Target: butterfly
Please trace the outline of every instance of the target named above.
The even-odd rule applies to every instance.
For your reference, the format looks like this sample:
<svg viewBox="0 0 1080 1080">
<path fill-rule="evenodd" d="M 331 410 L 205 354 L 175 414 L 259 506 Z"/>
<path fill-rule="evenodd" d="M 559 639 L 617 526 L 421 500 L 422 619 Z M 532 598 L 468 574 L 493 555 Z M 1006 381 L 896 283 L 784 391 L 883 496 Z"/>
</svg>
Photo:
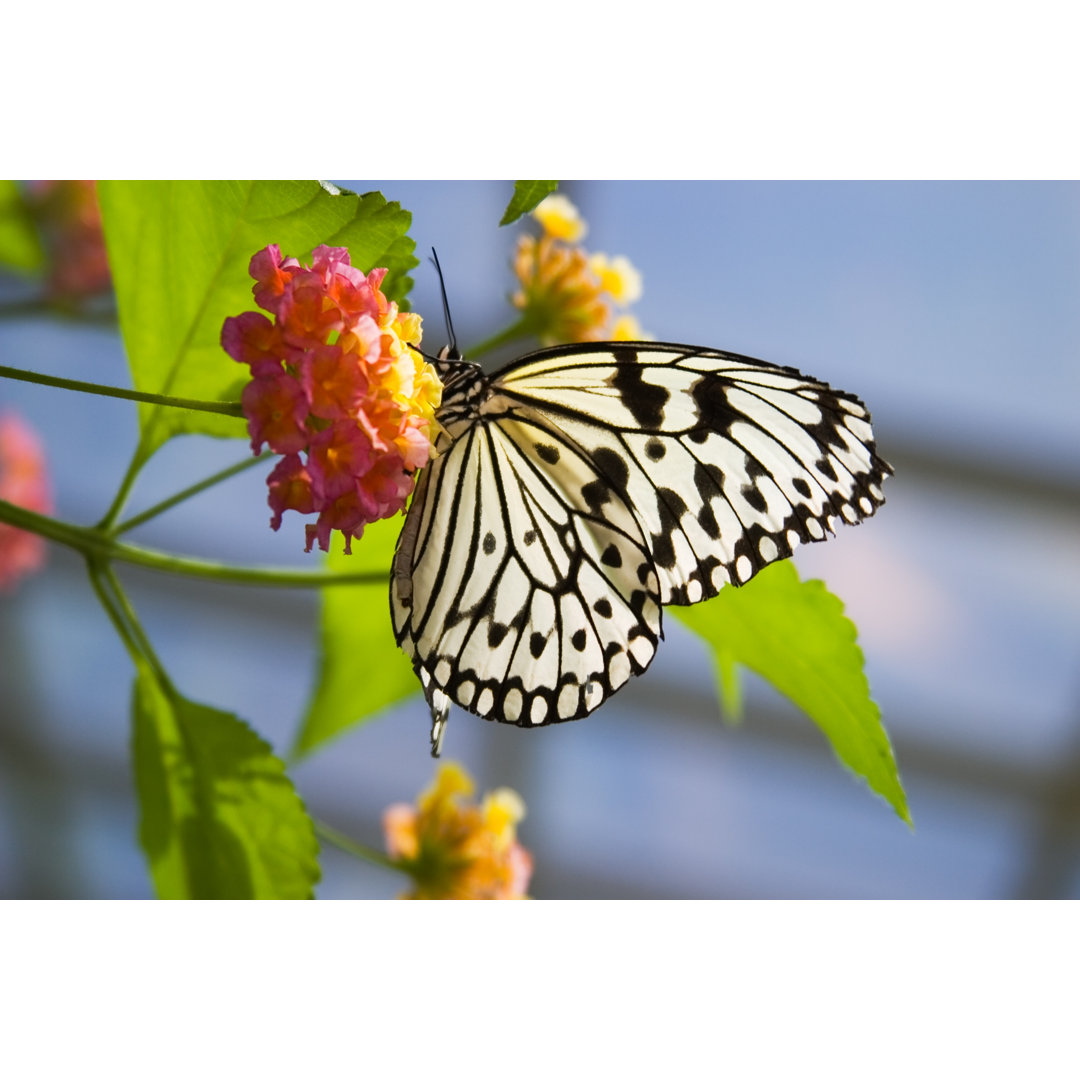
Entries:
<svg viewBox="0 0 1080 1080">
<path fill-rule="evenodd" d="M 882 482 L 893 469 L 877 455 L 869 412 L 859 399 L 786 367 L 724 351 L 648 340 L 565 345 L 529 353 L 490 376 L 449 348 L 433 359 L 444 385 L 434 458 L 420 473 L 397 545 L 391 573 L 391 612 L 396 642 L 413 662 L 432 713 L 432 753 L 437 757 L 451 702 L 486 719 L 533 728 L 584 717 L 649 666 L 662 636 L 662 607 L 697 603 L 716 595 L 724 585 L 742 585 L 769 563 L 790 556 L 798 544 L 825 540 L 837 522 L 857 524 L 883 504 Z"/>
</svg>

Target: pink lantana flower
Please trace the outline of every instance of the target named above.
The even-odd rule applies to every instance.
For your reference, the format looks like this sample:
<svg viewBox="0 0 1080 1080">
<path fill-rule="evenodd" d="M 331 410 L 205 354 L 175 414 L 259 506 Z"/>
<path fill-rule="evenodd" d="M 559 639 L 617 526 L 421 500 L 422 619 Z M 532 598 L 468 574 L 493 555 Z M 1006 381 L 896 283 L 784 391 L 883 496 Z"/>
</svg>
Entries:
<svg viewBox="0 0 1080 1080">
<path fill-rule="evenodd" d="M 315 501 L 310 475 L 298 453 L 283 456 L 267 478 L 269 496 L 268 501 L 274 513 L 270 524 L 275 530 L 279 528 L 285 509 L 293 509 L 304 515 L 315 511 Z"/>
<path fill-rule="evenodd" d="M 222 343 L 227 352 L 239 361 L 249 365 L 253 375 L 270 375 L 283 370 L 283 360 L 287 357 L 295 361 L 302 357 L 303 352 L 297 352 L 294 356 L 284 342 L 280 328 L 259 312 L 247 312 L 237 317 L 226 320 L 222 334 Z"/>
<path fill-rule="evenodd" d="M 299 261 L 293 257 L 283 261 L 278 245 L 270 245 L 253 256 L 249 265 L 249 273 L 256 281 L 253 293 L 258 306 L 276 315 L 278 311 L 278 304 L 295 270 L 300 268 Z"/>
<path fill-rule="evenodd" d="M 413 487 L 415 471 L 427 464 L 432 450 L 433 420 L 443 390 L 434 369 L 411 346 L 420 344 L 420 317 L 403 312 L 380 291 L 387 270 L 378 268 L 365 275 L 351 264 L 346 248 L 316 247 L 309 267 L 283 255 L 276 244 L 257 252 L 249 264 L 256 303 L 274 318 L 252 311 L 224 320 L 221 345 L 233 359 L 248 366 L 253 377 L 241 396 L 254 453 L 265 444 L 285 456 L 268 478 L 272 528 L 279 528 L 285 510 L 320 514 L 316 523 L 305 527 L 308 551 L 316 542 L 327 551 L 332 530 L 341 531 L 348 552 L 352 538 L 361 536 L 365 525 L 403 510 Z"/>
<path fill-rule="evenodd" d="M 358 478 L 366 476 L 371 470 L 374 460 L 375 448 L 370 437 L 356 422 L 346 420 L 338 422 L 319 432 L 311 439 L 308 451 L 308 464 L 317 496 L 324 504 L 354 489 Z"/>
<path fill-rule="evenodd" d="M 258 455 L 264 442 L 275 452 L 286 454 L 296 453 L 304 449 L 310 440 L 306 420 L 311 406 L 301 384 L 285 371 L 280 370 L 274 374 L 256 375 L 243 390 L 241 400 L 248 422 L 248 428 L 253 452 Z"/>
<path fill-rule="evenodd" d="M 38 438 L 28 425 L 14 414 L 0 414 L 0 498 L 29 510 L 44 514 L 52 512 L 52 504 L 43 452 Z M 0 522 L 0 588 L 10 589 L 19 578 L 42 567 L 45 556 L 45 545 L 42 537 Z"/>
</svg>

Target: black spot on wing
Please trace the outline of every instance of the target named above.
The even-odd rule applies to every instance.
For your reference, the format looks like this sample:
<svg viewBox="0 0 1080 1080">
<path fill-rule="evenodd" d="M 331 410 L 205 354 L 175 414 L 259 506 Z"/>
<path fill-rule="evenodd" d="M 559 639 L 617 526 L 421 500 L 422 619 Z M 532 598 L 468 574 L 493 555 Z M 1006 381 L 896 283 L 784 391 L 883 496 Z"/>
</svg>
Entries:
<svg viewBox="0 0 1080 1080">
<path fill-rule="evenodd" d="M 670 531 L 678 525 L 678 521 L 687 510 L 687 504 L 677 492 L 669 488 L 658 488 L 657 493 L 658 510 L 661 521 L 666 530 Z"/>
<path fill-rule="evenodd" d="M 703 501 L 697 515 L 697 519 L 698 523 L 707 536 L 712 540 L 719 540 L 720 536 L 720 528 L 712 508 L 711 502 L 707 500 Z"/>
<path fill-rule="evenodd" d="M 595 514 L 600 514 L 603 506 L 610 498 L 610 494 L 607 484 L 598 478 L 583 485 L 581 493 L 590 510 Z"/>
<path fill-rule="evenodd" d="M 597 470 L 606 478 L 613 489 L 620 493 L 626 493 L 629 477 L 629 468 L 627 463 L 621 455 L 607 447 L 600 447 L 593 452 L 592 457 L 593 463 Z"/>
<path fill-rule="evenodd" d="M 743 485 L 742 492 L 743 497 L 751 507 L 761 513 L 765 513 L 769 507 L 765 497 L 756 485 L 752 484 Z"/>
<path fill-rule="evenodd" d="M 670 533 L 663 532 L 652 537 L 652 547 L 651 554 L 656 565 L 665 570 L 670 570 L 674 568 L 676 563 L 676 556 L 673 542 Z"/>
<path fill-rule="evenodd" d="M 652 536 L 652 556 L 657 566 L 668 570 L 673 569 L 676 563 L 676 554 L 673 541 L 673 534 L 680 529 L 679 523 L 680 519 L 687 509 L 687 505 L 680 495 L 670 488 L 659 488 L 656 493 L 658 515 L 661 532 Z"/>
<path fill-rule="evenodd" d="M 495 552 L 496 546 L 496 540 L 494 534 L 490 531 L 488 531 L 483 540 L 483 549 L 484 553 L 489 555 Z"/>
<path fill-rule="evenodd" d="M 668 487 L 657 488 L 657 514 L 660 519 L 660 532 L 652 536 L 652 558 L 657 565 L 665 570 L 674 569 L 676 563 L 674 536 L 679 529 L 679 518 L 687 512 L 686 501 L 675 491 Z"/>
<path fill-rule="evenodd" d="M 699 426 L 696 430 L 689 433 L 691 440 L 698 443 L 704 442 L 710 431 L 727 435 L 730 424 L 740 416 L 731 406 L 726 395 L 726 382 L 716 375 L 704 374 L 694 385 L 691 392 L 697 409 Z"/>
<path fill-rule="evenodd" d="M 838 482 L 838 477 L 834 467 L 826 456 L 822 456 L 815 464 L 815 467 L 820 473 L 833 482 Z"/>
<path fill-rule="evenodd" d="M 606 565 L 615 568 L 621 567 L 622 563 L 622 558 L 618 548 L 614 543 L 610 543 L 601 555 L 601 562 Z"/>
<path fill-rule="evenodd" d="M 722 493 L 725 475 L 720 467 L 712 463 L 699 461 L 695 464 L 694 473 L 694 484 L 699 495 L 704 499 L 710 498 L 717 493 Z"/>
<path fill-rule="evenodd" d="M 760 462 L 758 458 L 748 454 L 744 454 L 744 463 L 747 476 L 752 480 L 757 480 L 770 475 L 769 470 Z"/>
<path fill-rule="evenodd" d="M 534 631 L 530 638 L 529 646 L 530 652 L 534 659 L 538 659 L 543 653 L 547 640 L 544 634 Z"/>
<path fill-rule="evenodd" d="M 560 454 L 558 448 L 551 445 L 537 443 L 536 450 L 539 457 L 548 464 L 553 465 L 557 464 L 560 458 Z"/>
<path fill-rule="evenodd" d="M 670 397 L 670 392 L 663 387 L 648 383 L 644 379 L 644 368 L 637 361 L 637 354 L 633 349 L 615 349 L 615 355 L 620 364 L 610 384 L 619 392 L 621 402 L 630 412 L 639 426 L 645 429 L 660 429 L 664 419 L 664 407 Z"/>
</svg>

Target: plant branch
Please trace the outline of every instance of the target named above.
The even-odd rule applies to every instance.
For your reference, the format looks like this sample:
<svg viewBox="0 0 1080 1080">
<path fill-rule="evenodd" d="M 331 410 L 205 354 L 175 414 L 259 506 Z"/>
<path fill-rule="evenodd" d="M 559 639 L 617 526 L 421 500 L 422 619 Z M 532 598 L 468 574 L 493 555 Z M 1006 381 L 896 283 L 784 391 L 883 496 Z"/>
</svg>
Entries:
<svg viewBox="0 0 1080 1080">
<path fill-rule="evenodd" d="M 345 574 L 321 571 L 296 571 L 285 568 L 235 566 L 196 558 L 178 556 L 115 541 L 97 529 L 78 526 L 28 510 L 0 499 L 0 521 L 42 536 L 75 549 L 86 555 L 126 562 L 150 569 L 236 584 L 286 588 L 310 588 L 339 585 L 385 584 L 389 571 L 362 571 Z"/>
<path fill-rule="evenodd" d="M 318 819 L 312 818 L 317 835 L 342 850 L 366 861 L 400 872 L 405 872 L 401 866 L 388 856 L 372 848 L 357 842 Z"/>
<path fill-rule="evenodd" d="M 102 562 L 100 570 L 139 648 L 141 654 L 152 667 L 159 682 L 166 688 L 171 688 L 171 683 L 166 672 L 150 642 L 133 607 L 110 565 Z"/>
<path fill-rule="evenodd" d="M 142 655 L 133 633 L 123 616 L 115 599 L 110 593 L 103 579 L 103 569 L 100 561 L 90 557 L 87 560 L 88 573 L 91 585 L 101 605 L 121 640 L 126 650 L 134 663 L 141 659 Z"/>
<path fill-rule="evenodd" d="M 137 445 L 114 497 L 104 516 L 97 524 L 97 529 L 106 534 L 113 533 L 117 520 L 122 512 L 139 473 L 148 458 L 143 452 L 143 442 L 141 438 Z"/>
<path fill-rule="evenodd" d="M 0 376 L 26 382 L 151 404 L 242 417 L 242 405 L 238 402 L 216 402 L 175 397 L 108 386 L 77 380 L 62 378 L 0 365 Z"/>
</svg>

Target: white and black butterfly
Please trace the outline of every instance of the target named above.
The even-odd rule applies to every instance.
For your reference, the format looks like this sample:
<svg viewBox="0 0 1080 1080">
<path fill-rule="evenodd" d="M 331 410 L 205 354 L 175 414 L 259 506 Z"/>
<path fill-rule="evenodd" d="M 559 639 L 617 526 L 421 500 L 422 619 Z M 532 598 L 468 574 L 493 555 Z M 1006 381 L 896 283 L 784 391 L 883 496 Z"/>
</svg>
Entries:
<svg viewBox="0 0 1080 1080">
<path fill-rule="evenodd" d="M 445 721 L 446 698 L 485 718 L 531 727 L 583 717 L 650 664 L 662 634 L 662 605 L 694 603 L 714 596 L 724 584 L 743 584 L 768 563 L 789 556 L 799 543 L 824 540 L 837 520 L 855 525 L 884 502 L 881 486 L 891 467 L 877 456 L 867 410 L 859 400 L 790 369 L 726 352 L 653 342 L 619 342 L 556 347 L 527 355 L 492 376 L 461 360 L 438 361 L 444 389 L 436 458 L 421 474 L 393 560 L 391 604 L 396 639 L 416 667 L 434 711 Z"/>
<path fill-rule="evenodd" d="M 444 386 L 435 459 L 420 474 L 392 565 L 391 606 L 396 642 L 413 661 L 431 708 L 433 753 L 437 753 L 451 701 L 484 718 L 529 727 L 581 718 L 595 709 L 652 661 L 662 635 L 662 606 L 710 599 L 726 584 L 741 585 L 770 562 L 790 556 L 797 544 L 824 540 L 838 521 L 857 524 L 884 502 L 881 484 L 892 468 L 876 454 L 869 413 L 861 401 L 789 368 L 714 349 L 640 341 L 577 344 L 534 351 L 489 376 L 474 364 L 444 356 L 436 361 Z"/>
</svg>

